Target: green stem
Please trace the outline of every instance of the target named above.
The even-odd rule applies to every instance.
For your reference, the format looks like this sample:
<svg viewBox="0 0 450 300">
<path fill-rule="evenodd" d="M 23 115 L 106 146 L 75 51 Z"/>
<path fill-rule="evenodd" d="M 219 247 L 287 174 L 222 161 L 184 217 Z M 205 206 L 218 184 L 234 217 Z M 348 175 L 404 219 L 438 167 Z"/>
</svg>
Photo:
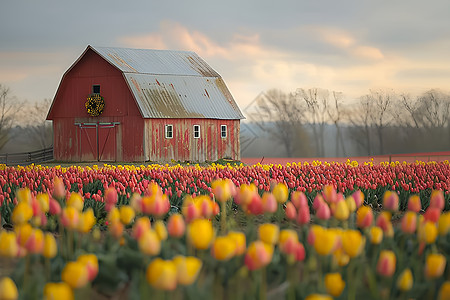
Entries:
<svg viewBox="0 0 450 300">
<path fill-rule="evenodd" d="M 261 282 L 260 295 L 259 299 L 261 300 L 265 300 L 267 297 L 267 284 L 266 267 L 263 267 L 261 270 Z"/>
<path fill-rule="evenodd" d="M 221 230 L 222 234 L 226 235 L 226 228 L 227 226 L 226 217 L 227 211 L 226 213 L 227 207 L 226 208 L 227 202 L 225 201 L 226 202 L 221 202 Z"/>
<path fill-rule="evenodd" d="M 50 259 L 46 257 L 44 261 L 45 267 L 45 271 L 46 281 L 48 282 L 52 281 L 50 279 L 51 274 L 51 270 Z"/>
<path fill-rule="evenodd" d="M 351 259 L 348 266 L 347 270 L 347 274 L 348 292 L 348 300 L 355 300 L 356 298 L 356 281 L 353 275 L 354 275 L 354 264 L 353 259 Z"/>
</svg>

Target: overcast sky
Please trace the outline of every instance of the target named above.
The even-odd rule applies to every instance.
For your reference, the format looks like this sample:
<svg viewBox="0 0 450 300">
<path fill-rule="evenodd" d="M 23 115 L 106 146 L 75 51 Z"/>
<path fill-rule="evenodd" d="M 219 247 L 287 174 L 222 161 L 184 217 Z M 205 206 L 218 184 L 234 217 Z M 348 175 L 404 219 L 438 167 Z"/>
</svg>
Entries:
<svg viewBox="0 0 450 300">
<path fill-rule="evenodd" d="M 432 88 L 450 89 L 450 0 L 353 0 L 324 0 L 266 1 L 226 0 L 151 1 L 79 0 L 75 1 L 47 0 L 2 0 L 0 5 L 0 83 L 10 87 L 14 95 L 23 100 L 34 101 L 53 98 L 63 74 L 82 53 L 88 45 L 116 47 L 182 50 L 194 51 L 213 67 L 224 79 L 238 104 L 244 109 L 260 92 L 276 87 L 286 92 L 293 92 L 298 88 L 318 87 L 341 92 L 349 99 L 368 93 L 370 89 L 389 88 L 399 92 L 419 93 Z"/>
</svg>

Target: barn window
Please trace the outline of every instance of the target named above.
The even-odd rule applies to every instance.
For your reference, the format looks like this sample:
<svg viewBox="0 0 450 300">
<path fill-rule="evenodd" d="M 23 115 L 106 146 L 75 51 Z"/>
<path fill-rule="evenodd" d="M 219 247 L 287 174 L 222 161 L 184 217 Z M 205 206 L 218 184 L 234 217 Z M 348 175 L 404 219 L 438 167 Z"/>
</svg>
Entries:
<svg viewBox="0 0 450 300">
<path fill-rule="evenodd" d="M 227 125 L 221 125 L 221 138 L 226 138 L 227 136 Z"/>
<path fill-rule="evenodd" d="M 92 88 L 92 93 L 96 94 L 100 94 L 100 85 L 93 85 Z"/>
<path fill-rule="evenodd" d="M 193 128 L 193 134 L 194 138 L 200 138 L 200 125 L 194 125 Z"/>
<path fill-rule="evenodd" d="M 169 138 L 167 139 L 173 138 L 173 125 L 169 124 L 170 125 L 165 125 L 165 138 Z"/>
</svg>

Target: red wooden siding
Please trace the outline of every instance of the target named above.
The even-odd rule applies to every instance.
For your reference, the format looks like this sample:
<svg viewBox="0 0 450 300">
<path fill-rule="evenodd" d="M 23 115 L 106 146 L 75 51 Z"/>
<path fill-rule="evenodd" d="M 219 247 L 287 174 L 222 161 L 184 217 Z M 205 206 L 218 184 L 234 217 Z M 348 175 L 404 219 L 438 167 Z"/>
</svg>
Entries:
<svg viewBox="0 0 450 300">
<path fill-rule="evenodd" d="M 199 162 L 204 161 L 213 161 L 224 158 L 240 159 L 239 138 L 239 120 L 199 119 L 145 119 L 145 156 L 147 160 L 154 161 L 167 161 L 174 160 Z M 169 124 L 173 125 L 173 138 L 165 138 L 165 125 Z M 200 125 L 200 138 L 193 138 L 193 125 Z M 221 125 L 227 125 L 227 138 L 221 138 Z"/>
<path fill-rule="evenodd" d="M 67 161 L 96 161 L 98 157 L 102 161 L 143 161 L 143 135 L 144 123 L 136 104 L 123 78 L 123 74 L 92 51 L 87 51 L 80 61 L 75 64 L 63 77 L 48 118 L 54 121 L 54 155 L 56 160 Z M 85 104 L 88 95 L 92 93 L 92 85 L 100 85 L 100 94 L 104 97 L 105 107 L 101 117 L 90 117 L 86 111 Z M 111 128 L 99 126 L 98 131 L 99 140 L 97 145 L 97 135 L 95 126 L 80 126 L 75 124 L 111 123 L 113 122 L 121 123 Z"/>
</svg>

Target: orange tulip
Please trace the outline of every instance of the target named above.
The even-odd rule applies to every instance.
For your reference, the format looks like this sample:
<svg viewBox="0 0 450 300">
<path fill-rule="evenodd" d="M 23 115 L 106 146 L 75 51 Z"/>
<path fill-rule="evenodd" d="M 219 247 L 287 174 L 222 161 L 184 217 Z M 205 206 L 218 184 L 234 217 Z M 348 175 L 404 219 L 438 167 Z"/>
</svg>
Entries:
<svg viewBox="0 0 450 300">
<path fill-rule="evenodd" d="M 266 192 L 265 191 L 261 198 L 261 202 L 264 212 L 273 213 L 278 210 L 277 201 L 274 195 L 270 193 Z"/>
<path fill-rule="evenodd" d="M 405 214 L 402 218 L 401 224 L 401 228 L 404 233 L 412 234 L 416 231 L 417 215 L 416 213 L 412 211 L 409 211 L 405 213 Z"/>
<path fill-rule="evenodd" d="M 78 227 L 79 217 L 79 212 L 76 208 L 70 206 L 66 207 L 62 210 L 61 221 L 62 225 L 68 229 L 75 229 Z"/>
<path fill-rule="evenodd" d="M 338 200 L 338 198 L 336 190 L 333 185 L 325 185 L 323 188 L 323 193 L 322 191 L 323 199 L 328 203 L 336 203 Z"/>
<path fill-rule="evenodd" d="M 86 267 L 88 279 L 90 281 L 94 280 L 98 274 L 99 268 L 97 256 L 93 254 L 82 254 L 84 255 L 80 255 L 77 259 L 77 261 L 81 263 Z"/>
<path fill-rule="evenodd" d="M 387 210 L 393 211 L 397 211 L 398 210 L 399 202 L 398 194 L 396 192 L 390 191 L 386 191 L 383 196 L 383 208 Z"/>
<path fill-rule="evenodd" d="M 437 208 L 441 211 L 442 211 L 445 205 L 445 200 L 444 195 L 442 190 L 433 190 L 430 197 L 430 203 L 429 207 L 432 207 Z"/>
<path fill-rule="evenodd" d="M 357 209 L 356 222 L 358 227 L 363 229 L 371 226 L 373 221 L 373 213 L 371 207 L 367 206 L 363 205 L 365 206 L 360 206 L 358 210 Z"/>
<path fill-rule="evenodd" d="M 186 226 L 182 215 L 176 213 L 172 215 L 169 218 L 167 226 L 168 234 L 172 237 L 176 237 L 176 238 L 180 237 L 184 235 Z"/>
<path fill-rule="evenodd" d="M 408 204 L 408 210 L 411 211 L 416 212 L 416 213 L 420 212 L 421 208 L 421 201 L 419 196 L 417 195 L 413 195 L 409 197 Z"/>
<path fill-rule="evenodd" d="M 147 217 L 139 217 L 141 218 L 137 219 L 133 226 L 132 231 L 132 236 L 136 239 L 138 240 L 144 233 L 145 232 L 151 228 L 151 224 L 149 218 Z"/>
<path fill-rule="evenodd" d="M 235 185 L 228 179 L 219 179 L 212 182 L 211 183 L 211 187 L 215 197 L 219 202 L 224 202 L 230 199 L 231 199 L 232 194 L 232 190 L 234 190 L 231 185 Z"/>
<path fill-rule="evenodd" d="M 152 229 L 147 229 L 141 236 L 138 240 L 138 245 L 141 252 L 147 255 L 156 255 L 160 253 L 161 247 L 161 243 L 156 232 Z"/>
<path fill-rule="evenodd" d="M 80 262 L 68 262 L 62 271 L 61 276 L 62 280 L 66 283 L 71 287 L 77 289 L 75 288 L 80 288 L 85 286 L 88 282 L 88 272 L 84 264 Z"/>
<path fill-rule="evenodd" d="M 41 253 L 44 247 L 44 236 L 43 232 L 39 229 L 33 229 L 26 243 L 25 242 L 25 247 L 29 253 L 37 254 Z"/>
<path fill-rule="evenodd" d="M 244 261 L 246 265 L 249 270 L 256 270 L 266 266 L 271 262 L 273 254 L 273 246 L 269 244 L 265 243 L 261 241 L 255 241 L 250 244 L 248 248 L 245 256 Z"/>
<path fill-rule="evenodd" d="M 297 216 L 297 212 L 295 207 L 293 203 L 291 202 L 287 202 L 286 205 L 285 211 L 286 215 L 286 218 L 290 220 L 295 220 Z"/>
</svg>

